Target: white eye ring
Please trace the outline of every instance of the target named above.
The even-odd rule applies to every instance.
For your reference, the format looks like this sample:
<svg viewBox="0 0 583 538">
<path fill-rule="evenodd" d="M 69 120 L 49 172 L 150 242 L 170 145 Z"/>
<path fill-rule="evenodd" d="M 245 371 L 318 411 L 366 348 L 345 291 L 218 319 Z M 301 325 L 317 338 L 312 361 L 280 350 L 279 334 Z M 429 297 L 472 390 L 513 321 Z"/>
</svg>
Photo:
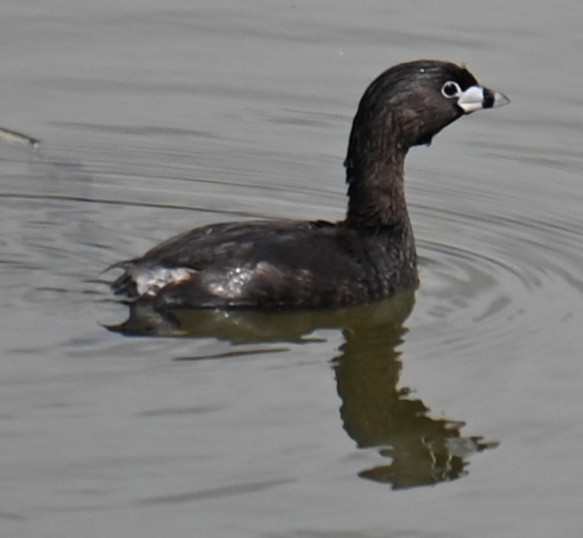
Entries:
<svg viewBox="0 0 583 538">
<path fill-rule="evenodd" d="M 458 83 L 454 81 L 449 81 L 444 83 L 441 89 L 441 92 L 444 97 L 449 99 L 453 98 L 458 97 L 463 93 Z"/>
</svg>

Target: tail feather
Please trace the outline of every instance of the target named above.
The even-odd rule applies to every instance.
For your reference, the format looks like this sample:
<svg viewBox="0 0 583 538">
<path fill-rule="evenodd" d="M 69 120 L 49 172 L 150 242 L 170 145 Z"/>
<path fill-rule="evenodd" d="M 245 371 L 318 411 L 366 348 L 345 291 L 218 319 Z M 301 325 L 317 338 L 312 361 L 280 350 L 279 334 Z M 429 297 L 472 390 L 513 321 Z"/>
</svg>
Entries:
<svg viewBox="0 0 583 538">
<path fill-rule="evenodd" d="M 121 276 L 111 283 L 111 289 L 115 295 L 124 296 L 130 298 L 138 298 L 139 296 L 136 283 L 133 278 L 131 273 L 129 271 L 125 271 Z"/>
<path fill-rule="evenodd" d="M 138 260 L 131 260 L 112 265 L 107 270 L 115 268 L 123 269 L 124 271 L 118 278 L 111 283 L 111 288 L 114 294 L 123 296 L 130 300 L 134 300 L 142 298 L 156 298 L 161 291 L 168 287 L 180 285 L 190 281 L 196 271 L 190 268 L 178 267 L 150 266 Z"/>
<path fill-rule="evenodd" d="M 135 264 L 131 261 L 122 261 L 109 266 L 102 272 L 107 272 L 113 269 L 123 269 L 124 271 L 121 275 L 110 284 L 110 286 L 114 294 L 120 296 L 124 296 L 130 299 L 135 299 L 139 297 L 139 294 L 137 289 L 137 285 L 134 279 L 132 269 Z"/>
</svg>

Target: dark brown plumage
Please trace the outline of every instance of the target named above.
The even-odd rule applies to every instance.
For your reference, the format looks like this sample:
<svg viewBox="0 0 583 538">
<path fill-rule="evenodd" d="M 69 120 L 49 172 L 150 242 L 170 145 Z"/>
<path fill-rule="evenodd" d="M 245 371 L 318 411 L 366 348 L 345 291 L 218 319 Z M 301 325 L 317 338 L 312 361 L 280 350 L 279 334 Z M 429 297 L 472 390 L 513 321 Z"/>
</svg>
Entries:
<svg viewBox="0 0 583 538">
<path fill-rule="evenodd" d="M 204 308 L 327 308 L 361 303 L 389 296 L 400 290 L 415 288 L 418 282 L 415 244 L 406 206 L 404 188 L 404 162 L 409 147 L 429 143 L 435 134 L 465 113 L 508 103 L 503 95 L 481 87 L 471 73 L 464 68 L 448 62 L 422 60 L 398 65 L 381 74 L 367 89 L 360 102 L 353 124 L 345 163 L 347 176 L 349 201 L 346 220 L 338 223 L 323 222 L 263 221 L 217 224 L 195 229 L 170 239 L 138 258 L 115 265 L 125 271 L 112 285 L 114 292 L 130 299 L 153 300 L 158 306 Z"/>
</svg>

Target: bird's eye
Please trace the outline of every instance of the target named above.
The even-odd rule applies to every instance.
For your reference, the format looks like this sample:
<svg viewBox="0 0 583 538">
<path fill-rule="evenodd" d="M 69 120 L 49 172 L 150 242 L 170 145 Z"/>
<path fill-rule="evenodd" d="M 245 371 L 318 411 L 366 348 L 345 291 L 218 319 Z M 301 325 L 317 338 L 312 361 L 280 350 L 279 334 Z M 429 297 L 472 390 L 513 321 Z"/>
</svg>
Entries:
<svg viewBox="0 0 583 538">
<path fill-rule="evenodd" d="M 442 95 L 447 98 L 452 98 L 461 95 L 462 91 L 458 83 L 452 81 L 448 81 L 442 86 L 441 91 Z"/>
</svg>

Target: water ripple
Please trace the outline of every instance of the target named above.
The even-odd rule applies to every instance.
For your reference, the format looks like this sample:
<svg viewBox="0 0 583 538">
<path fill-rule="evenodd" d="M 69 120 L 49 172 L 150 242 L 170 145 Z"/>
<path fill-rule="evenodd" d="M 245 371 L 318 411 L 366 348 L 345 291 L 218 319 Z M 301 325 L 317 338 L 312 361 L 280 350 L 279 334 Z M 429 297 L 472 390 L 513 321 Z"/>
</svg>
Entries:
<svg viewBox="0 0 583 538">
<path fill-rule="evenodd" d="M 583 261 L 579 237 L 571 219 L 547 221 L 519 216 L 502 217 L 490 214 L 468 200 L 468 210 L 445 211 L 423 206 L 416 209 L 422 223 L 419 240 L 421 284 L 414 316 L 419 329 L 427 332 L 426 344 L 436 345 L 435 336 L 442 342 L 465 348 L 480 349 L 484 354 L 484 343 L 494 342 L 499 346 L 519 346 L 524 350 L 553 338 L 547 329 L 555 323 L 560 323 L 577 311 L 583 286 L 579 269 Z"/>
</svg>

